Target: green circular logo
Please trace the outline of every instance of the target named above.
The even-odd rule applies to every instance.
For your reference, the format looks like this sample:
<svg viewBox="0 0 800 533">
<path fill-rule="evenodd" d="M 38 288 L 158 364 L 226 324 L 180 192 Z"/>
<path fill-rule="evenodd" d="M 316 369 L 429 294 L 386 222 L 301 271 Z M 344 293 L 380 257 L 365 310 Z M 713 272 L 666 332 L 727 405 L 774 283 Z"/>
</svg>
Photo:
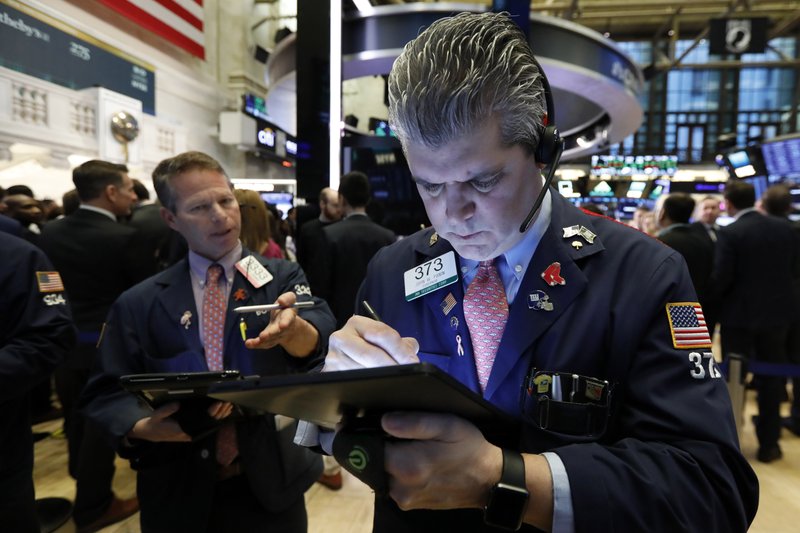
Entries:
<svg viewBox="0 0 800 533">
<path fill-rule="evenodd" d="M 367 466 L 369 461 L 369 455 L 365 449 L 360 446 L 354 446 L 348 455 L 348 463 L 356 470 L 360 472 L 364 470 Z"/>
</svg>

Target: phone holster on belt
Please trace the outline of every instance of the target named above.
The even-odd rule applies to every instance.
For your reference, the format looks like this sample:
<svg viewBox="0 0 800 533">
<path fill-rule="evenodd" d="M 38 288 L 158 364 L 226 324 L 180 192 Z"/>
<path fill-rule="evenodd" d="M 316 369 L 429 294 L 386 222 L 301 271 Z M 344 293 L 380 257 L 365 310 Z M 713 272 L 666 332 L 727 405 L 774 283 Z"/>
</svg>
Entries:
<svg viewBox="0 0 800 533">
<path fill-rule="evenodd" d="M 388 484 L 384 464 L 384 447 L 387 435 L 381 428 L 379 418 L 352 418 L 345 421 L 342 428 L 337 432 L 332 445 L 333 456 L 342 467 L 373 489 L 378 496 L 385 496 L 388 491 Z"/>
</svg>

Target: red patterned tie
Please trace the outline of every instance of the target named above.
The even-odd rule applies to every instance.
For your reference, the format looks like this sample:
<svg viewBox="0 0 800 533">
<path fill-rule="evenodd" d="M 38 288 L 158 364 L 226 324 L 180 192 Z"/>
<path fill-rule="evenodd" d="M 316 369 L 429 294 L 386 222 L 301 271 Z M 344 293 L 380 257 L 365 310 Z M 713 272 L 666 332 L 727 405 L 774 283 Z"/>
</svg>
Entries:
<svg viewBox="0 0 800 533">
<path fill-rule="evenodd" d="M 480 262 L 476 276 L 468 286 L 464 299 L 464 311 L 465 319 L 469 329 L 477 372 L 482 391 L 484 391 L 500 344 L 508 317 L 508 305 L 503 285 L 492 260 Z"/>
<path fill-rule="evenodd" d="M 203 339 L 208 369 L 212 371 L 223 371 L 223 342 L 225 317 L 226 309 L 225 294 L 219 280 L 223 273 L 223 269 L 221 265 L 214 263 L 208 268 L 203 300 Z"/>
<path fill-rule="evenodd" d="M 223 371 L 223 347 L 224 329 L 226 309 L 225 292 L 219 281 L 224 271 L 222 266 L 215 263 L 208 268 L 203 300 L 203 339 L 208 369 L 212 371 Z M 223 465 L 230 465 L 238 454 L 238 449 L 234 424 L 226 424 L 217 432 L 216 460 Z"/>
</svg>

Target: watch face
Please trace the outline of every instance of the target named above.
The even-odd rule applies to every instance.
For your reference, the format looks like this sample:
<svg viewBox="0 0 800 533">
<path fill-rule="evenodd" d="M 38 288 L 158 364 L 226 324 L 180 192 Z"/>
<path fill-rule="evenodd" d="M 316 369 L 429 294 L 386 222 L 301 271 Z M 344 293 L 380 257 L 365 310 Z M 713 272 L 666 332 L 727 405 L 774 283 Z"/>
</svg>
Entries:
<svg viewBox="0 0 800 533">
<path fill-rule="evenodd" d="M 520 528 L 527 505 L 529 497 L 529 493 L 527 489 L 507 484 L 500 482 L 492 490 L 489 501 L 484 512 L 484 519 L 485 523 L 491 526 L 512 530 L 516 530 Z"/>
</svg>

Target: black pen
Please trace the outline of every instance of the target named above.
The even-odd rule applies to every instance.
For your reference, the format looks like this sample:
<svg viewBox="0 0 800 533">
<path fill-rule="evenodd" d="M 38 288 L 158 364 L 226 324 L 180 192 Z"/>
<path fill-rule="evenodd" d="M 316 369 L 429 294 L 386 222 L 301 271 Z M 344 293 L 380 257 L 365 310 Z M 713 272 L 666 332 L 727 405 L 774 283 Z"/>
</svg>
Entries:
<svg viewBox="0 0 800 533">
<path fill-rule="evenodd" d="M 367 300 L 362 300 L 362 305 L 366 311 L 369 316 L 374 320 L 379 322 L 383 322 L 382 321 L 379 316 L 376 312 L 371 306 Z"/>
</svg>

